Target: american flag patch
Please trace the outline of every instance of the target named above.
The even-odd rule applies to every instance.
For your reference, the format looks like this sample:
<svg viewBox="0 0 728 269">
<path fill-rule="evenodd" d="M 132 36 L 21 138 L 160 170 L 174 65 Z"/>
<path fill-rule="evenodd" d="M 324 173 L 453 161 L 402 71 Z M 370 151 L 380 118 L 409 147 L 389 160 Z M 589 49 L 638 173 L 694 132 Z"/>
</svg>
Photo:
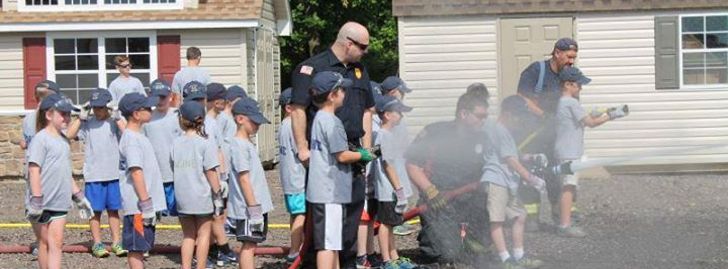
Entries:
<svg viewBox="0 0 728 269">
<path fill-rule="evenodd" d="M 308 75 L 311 75 L 313 71 L 313 67 L 305 65 L 303 65 L 300 70 L 300 74 L 301 73 Z"/>
</svg>

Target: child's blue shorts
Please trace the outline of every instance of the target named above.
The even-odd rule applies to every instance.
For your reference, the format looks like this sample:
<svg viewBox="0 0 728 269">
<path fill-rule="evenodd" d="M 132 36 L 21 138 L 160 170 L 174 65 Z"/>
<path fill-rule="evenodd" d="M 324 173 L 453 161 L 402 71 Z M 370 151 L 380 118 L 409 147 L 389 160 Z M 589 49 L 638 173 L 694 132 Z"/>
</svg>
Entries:
<svg viewBox="0 0 728 269">
<path fill-rule="evenodd" d="M 151 226 L 143 226 L 143 218 L 141 214 L 135 214 L 133 215 L 126 215 L 123 219 L 122 242 L 124 248 L 131 252 L 148 252 L 153 248 L 155 239 L 155 227 Z"/>
<path fill-rule="evenodd" d="M 106 210 L 120 210 L 122 207 L 121 197 L 119 184 L 119 180 L 110 180 L 112 181 L 96 182 L 89 182 L 85 183 L 84 194 L 91 204 L 92 208 L 95 212 L 100 212 Z"/>
<path fill-rule="evenodd" d="M 293 215 L 306 214 L 306 197 L 305 193 L 298 193 L 296 194 L 285 194 L 284 197 L 286 207 L 289 214 Z"/>
</svg>

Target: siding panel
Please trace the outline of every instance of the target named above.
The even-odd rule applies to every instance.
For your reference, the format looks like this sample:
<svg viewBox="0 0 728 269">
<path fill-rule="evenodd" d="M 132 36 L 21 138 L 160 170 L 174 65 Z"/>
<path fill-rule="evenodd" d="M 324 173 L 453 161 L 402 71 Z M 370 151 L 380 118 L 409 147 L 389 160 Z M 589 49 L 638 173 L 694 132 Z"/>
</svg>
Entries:
<svg viewBox="0 0 728 269">
<path fill-rule="evenodd" d="M 209 29 L 207 30 L 189 30 L 181 31 L 181 62 L 186 64 L 186 49 L 191 46 L 197 46 L 202 52 L 202 57 L 201 66 L 207 69 L 214 81 L 227 85 L 243 84 L 246 80 L 241 72 L 241 65 L 245 64 L 242 60 L 241 39 L 242 31 L 239 29 Z"/>
<path fill-rule="evenodd" d="M 23 81 L 24 75 L 22 34 L 0 34 L 0 111 L 20 111 L 24 109 L 24 85 Z"/>
</svg>

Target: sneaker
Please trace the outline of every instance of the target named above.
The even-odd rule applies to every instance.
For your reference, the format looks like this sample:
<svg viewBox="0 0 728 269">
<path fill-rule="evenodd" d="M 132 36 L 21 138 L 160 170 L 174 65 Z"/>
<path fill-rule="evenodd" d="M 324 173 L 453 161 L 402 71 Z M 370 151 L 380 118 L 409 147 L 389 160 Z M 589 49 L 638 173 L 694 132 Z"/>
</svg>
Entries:
<svg viewBox="0 0 728 269">
<path fill-rule="evenodd" d="M 367 258 L 367 255 L 363 255 L 361 256 L 357 256 L 356 261 L 356 265 L 357 269 L 368 269 L 372 267 L 371 264 Z"/>
<path fill-rule="evenodd" d="M 127 255 L 128 253 L 128 251 L 124 249 L 120 243 L 113 243 L 111 247 L 111 253 L 115 254 L 118 257 L 123 257 Z"/>
<path fill-rule="evenodd" d="M 397 261 L 386 261 L 388 262 L 384 262 L 383 266 L 382 266 L 379 268 L 386 269 L 400 269 L 399 264 L 398 265 Z"/>
<path fill-rule="evenodd" d="M 586 233 L 580 228 L 572 226 L 568 226 L 570 227 L 559 227 L 557 230 L 557 235 L 564 237 L 577 238 L 581 238 L 586 237 Z"/>
<path fill-rule="evenodd" d="M 416 228 L 413 226 L 409 224 L 405 223 L 405 224 L 393 227 L 393 233 L 394 235 L 403 236 L 409 235 L 415 232 Z"/>
<path fill-rule="evenodd" d="M 502 262 L 498 268 L 505 269 L 525 269 L 525 268 L 521 266 L 520 266 L 512 257 L 510 258 L 504 262 Z"/>
<path fill-rule="evenodd" d="M 417 268 L 417 264 L 416 266 L 409 258 L 403 257 L 399 257 L 395 262 L 398 266 L 401 269 L 413 269 Z"/>
<path fill-rule="evenodd" d="M 35 257 L 39 256 L 38 255 L 38 246 L 37 242 L 34 242 L 30 244 L 30 248 L 31 254 Z"/>
<path fill-rule="evenodd" d="M 143 257 L 146 258 L 150 257 L 150 253 L 148 251 L 143 253 Z"/>
<path fill-rule="evenodd" d="M 299 253 L 296 253 L 292 255 L 290 254 L 285 257 L 285 259 L 287 263 L 291 263 L 295 262 L 295 261 L 299 255 Z"/>
<path fill-rule="evenodd" d="M 541 267 L 544 263 L 540 260 L 536 259 L 532 259 L 524 256 L 520 260 L 516 260 L 516 264 L 526 269 L 536 269 Z"/>
<path fill-rule="evenodd" d="M 378 268 L 382 266 L 384 262 L 383 261 L 381 254 L 377 253 L 371 253 L 373 254 L 368 254 L 366 255 L 370 265 L 373 268 Z"/>
<path fill-rule="evenodd" d="M 229 252 L 222 251 L 218 251 L 218 254 L 216 260 L 216 264 L 218 267 L 222 267 L 229 264 L 234 264 L 238 262 L 235 253 L 231 251 Z"/>
<path fill-rule="evenodd" d="M 103 258 L 108 257 L 110 253 L 106 250 L 105 245 L 102 243 L 97 243 L 93 245 L 91 250 L 93 256 L 99 258 Z"/>
</svg>

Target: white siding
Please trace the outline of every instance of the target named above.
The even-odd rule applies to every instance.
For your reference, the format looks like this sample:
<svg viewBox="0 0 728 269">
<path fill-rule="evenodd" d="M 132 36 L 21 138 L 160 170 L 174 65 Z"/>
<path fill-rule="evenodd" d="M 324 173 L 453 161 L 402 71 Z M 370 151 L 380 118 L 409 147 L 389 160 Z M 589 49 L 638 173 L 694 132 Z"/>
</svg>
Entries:
<svg viewBox="0 0 728 269">
<path fill-rule="evenodd" d="M 453 119 L 457 99 L 465 90 L 468 85 L 474 82 L 481 82 L 486 84 L 494 99 L 497 99 L 497 61 L 496 21 L 494 17 L 481 16 L 449 16 L 445 17 L 398 17 L 400 76 L 415 90 L 407 96 L 406 103 L 414 107 L 413 111 L 407 114 L 407 121 L 411 134 L 416 134 L 424 126 L 433 122 Z"/>
<path fill-rule="evenodd" d="M 277 29 L 276 25 L 276 21 L 275 10 L 273 0 L 264 0 L 263 3 L 261 18 L 261 24 L 265 27 L 273 30 Z"/>
<path fill-rule="evenodd" d="M 725 119 L 728 114 L 728 90 L 656 90 L 654 80 L 654 14 L 617 15 L 613 14 L 588 14 L 576 16 L 576 37 L 580 46 L 578 65 L 594 81 L 582 90 L 581 99 L 586 107 L 598 106 L 603 107 L 629 103 L 631 114 L 627 117 L 586 131 L 586 153 L 590 158 L 613 157 L 623 157 L 651 151 L 673 149 L 693 149 L 701 146 L 721 144 L 728 140 L 728 123 Z M 634 161 L 628 164 L 701 163 L 728 162 L 728 147 L 715 146 L 690 151 L 670 153 Z"/>
<path fill-rule="evenodd" d="M 205 30 L 185 30 L 180 32 L 181 38 L 181 58 L 182 66 L 186 66 L 186 50 L 188 47 L 195 46 L 201 50 L 202 56 L 201 66 L 207 69 L 214 81 L 227 85 L 246 85 L 248 82 L 246 74 L 247 72 L 246 68 L 248 60 L 246 58 L 246 34 L 244 29 L 207 29 Z"/>
<path fill-rule="evenodd" d="M 18 112 L 24 109 L 24 76 L 22 35 L 18 34 L 0 34 L 0 111 L 9 112 Z"/>
</svg>

